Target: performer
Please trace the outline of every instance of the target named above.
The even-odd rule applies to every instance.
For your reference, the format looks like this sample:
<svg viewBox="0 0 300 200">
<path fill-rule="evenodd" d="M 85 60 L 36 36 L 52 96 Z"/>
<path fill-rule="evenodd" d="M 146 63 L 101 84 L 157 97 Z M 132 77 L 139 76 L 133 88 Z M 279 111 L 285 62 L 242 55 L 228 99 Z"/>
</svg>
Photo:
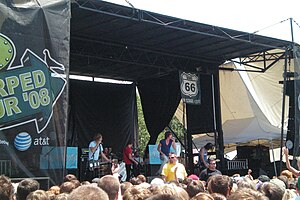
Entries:
<svg viewBox="0 0 300 200">
<path fill-rule="evenodd" d="M 171 145 L 173 147 L 176 152 L 176 146 L 175 141 L 176 140 L 172 139 L 172 132 L 168 130 L 168 131 L 165 132 L 165 139 L 161 140 L 160 141 L 157 149 L 160 153 L 161 165 L 159 169 L 156 174 L 157 175 L 161 175 L 162 170 L 164 166 L 168 161 L 168 157 L 170 152 Z"/>
<path fill-rule="evenodd" d="M 131 172 L 132 164 L 138 165 L 138 162 L 133 159 L 132 154 L 132 144 L 133 146 L 132 142 L 128 142 L 126 146 L 123 150 L 123 159 L 125 164 L 126 170 L 126 181 L 130 181 L 131 176 Z"/>
<path fill-rule="evenodd" d="M 98 161 L 99 159 L 99 155 L 101 155 L 102 159 L 103 159 L 108 162 L 110 162 L 110 159 L 109 159 L 105 156 L 103 152 L 102 139 L 102 135 L 98 133 L 98 134 L 95 135 L 93 139 L 95 139 L 94 140 L 90 142 L 89 147 L 89 162 L 92 161 Z M 94 171 L 92 170 L 91 169 L 92 173 L 89 173 L 89 178 L 90 180 L 94 178 L 95 178 L 96 175 Z"/>
<path fill-rule="evenodd" d="M 200 173 L 203 169 L 205 169 L 209 167 L 208 158 L 207 152 L 210 150 L 212 150 L 214 145 L 210 142 L 205 145 L 205 146 L 200 149 L 199 158 L 198 164 L 200 169 Z"/>
</svg>

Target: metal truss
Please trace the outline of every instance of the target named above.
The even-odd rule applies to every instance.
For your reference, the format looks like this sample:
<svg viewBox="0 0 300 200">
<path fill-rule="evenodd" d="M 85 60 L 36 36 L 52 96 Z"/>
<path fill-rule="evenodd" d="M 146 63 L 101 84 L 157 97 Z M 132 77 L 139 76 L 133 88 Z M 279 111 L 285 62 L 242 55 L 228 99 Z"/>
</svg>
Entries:
<svg viewBox="0 0 300 200">
<path fill-rule="evenodd" d="M 133 79 L 141 79 L 143 75 L 147 75 L 149 78 L 149 74 L 153 73 L 153 76 L 162 76 L 171 72 L 176 71 L 179 69 L 189 71 L 194 71 L 196 66 L 201 66 L 201 63 L 203 63 L 204 59 L 193 58 L 188 56 L 176 55 L 169 53 L 146 49 L 138 47 L 130 46 L 109 42 L 92 40 L 80 37 L 72 37 L 71 42 L 71 60 L 75 57 L 80 57 L 86 58 L 84 63 L 80 64 L 85 66 L 92 65 L 96 65 L 101 62 L 106 61 L 114 64 L 114 66 L 110 65 L 110 69 L 106 70 L 103 66 L 101 73 L 104 74 L 107 72 L 111 71 L 112 66 L 116 69 L 112 71 L 116 73 L 118 70 L 120 74 L 128 73 L 127 74 L 129 77 L 133 77 Z M 133 69 L 130 71 L 123 71 L 124 66 L 131 66 Z M 205 60 L 209 63 L 213 62 L 209 60 Z M 98 66 L 97 70 L 100 74 L 100 70 Z"/>
<path fill-rule="evenodd" d="M 266 71 L 279 61 L 279 60 L 284 59 L 285 59 L 285 51 L 279 50 L 278 52 L 274 52 L 274 50 L 270 50 L 272 51 L 266 51 L 240 58 L 239 57 L 239 61 L 237 60 L 229 60 L 232 62 L 246 66 L 247 69 L 241 70 L 243 69 L 237 69 L 220 67 L 221 70 L 239 71 L 258 72 L 263 73 Z M 263 66 L 261 67 L 260 68 L 257 64 L 256 66 L 255 63 L 263 63 Z M 288 59 L 291 59 L 291 54 L 288 54 Z"/>
<path fill-rule="evenodd" d="M 115 4 L 112 5 L 111 3 L 103 2 L 100 4 L 95 0 L 73 0 L 73 2 L 77 4 L 79 8 L 101 13 L 133 20 L 146 22 L 165 26 L 167 28 L 186 31 L 187 32 L 199 34 L 228 40 L 228 39 L 242 42 L 251 43 L 255 45 L 262 46 L 267 48 L 280 49 L 284 49 L 286 48 L 256 42 L 252 41 L 252 37 L 257 36 L 253 33 L 246 33 L 242 34 L 233 32 L 229 32 L 228 29 L 223 28 L 210 25 L 202 24 L 195 22 L 162 15 L 156 15 L 153 13 L 147 11 L 136 9 L 132 6 L 131 8 Z M 199 24 L 203 26 L 200 30 Z M 204 27 L 205 30 L 202 29 Z"/>
</svg>

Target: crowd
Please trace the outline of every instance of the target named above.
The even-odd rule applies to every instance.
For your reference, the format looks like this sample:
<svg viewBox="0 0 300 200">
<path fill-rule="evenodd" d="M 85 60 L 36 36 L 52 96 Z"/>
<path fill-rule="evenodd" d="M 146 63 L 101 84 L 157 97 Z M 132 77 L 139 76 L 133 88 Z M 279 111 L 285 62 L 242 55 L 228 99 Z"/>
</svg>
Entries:
<svg viewBox="0 0 300 200">
<path fill-rule="evenodd" d="M 149 182 L 144 175 L 139 175 L 125 182 L 120 182 L 118 178 L 114 175 L 106 175 L 100 178 L 95 178 L 92 182 L 86 181 L 80 182 L 75 175 L 69 174 L 64 177 L 64 182 L 59 185 L 50 187 L 47 191 L 41 190 L 39 184 L 36 180 L 28 178 L 23 180 L 18 183 L 12 183 L 10 179 L 2 174 L 0 177 L 0 199 L 3 200 L 91 200 L 151 200 L 225 200 L 238 200 L 242 199 L 253 200 L 277 200 L 300 199 L 300 178 L 295 178 L 300 174 L 299 171 L 287 164 L 288 169 L 281 172 L 280 176 L 271 178 L 263 174 L 256 179 L 251 176 L 251 170 L 244 176 L 237 174 L 231 177 L 222 174 L 215 167 L 215 159 L 208 160 L 208 168 L 202 171 L 199 177 L 194 174 L 187 176 L 183 165 L 176 161 L 176 154 L 170 153 L 168 162 L 162 170 L 161 176 L 153 179 Z M 172 174 L 169 170 L 176 166 L 175 173 Z M 284 150 L 285 154 L 289 154 L 287 150 Z"/>
<path fill-rule="evenodd" d="M 300 199 L 300 171 L 291 166 L 288 157 L 288 149 L 284 148 L 283 151 L 285 155 L 287 170 L 282 171 L 280 176 L 271 178 L 266 175 L 262 175 L 255 179 L 251 175 L 251 169 L 244 175 L 236 174 L 230 177 L 221 173 L 216 167 L 216 160 L 207 158 L 207 151 L 212 148 L 212 144 L 208 143 L 201 152 L 200 159 L 202 167 L 200 173 L 188 175 L 183 164 L 180 163 L 175 152 L 170 152 L 170 148 L 174 141 L 169 132 L 166 132 L 165 139 L 161 141 L 158 150 L 161 155 L 161 159 L 165 162 L 160 168 L 158 172 L 158 176 L 150 181 L 142 174 L 133 173 L 133 177 L 127 175 L 126 182 L 121 182 L 119 171 L 120 167 L 117 160 L 113 159 L 111 169 L 111 175 L 107 175 L 87 181 L 80 182 L 75 175 L 69 174 L 64 177 L 63 183 L 50 187 L 47 191 L 40 189 L 40 185 L 36 180 L 29 178 L 23 180 L 17 183 L 13 183 L 8 176 L 0 175 L 0 200 L 122 200 L 209 200 L 238 200 L 242 199 L 251 200 L 285 200 Z M 94 141 L 90 143 L 90 159 L 99 159 L 99 155 L 106 160 L 110 160 L 103 154 L 102 139 L 101 134 L 97 134 Z M 131 165 L 138 163 L 132 156 L 132 144 L 130 141 L 123 152 L 125 161 L 127 174 L 130 174 Z M 298 163 L 298 169 L 300 168 L 300 160 Z"/>
<path fill-rule="evenodd" d="M 0 177 L 0 199 L 3 200 L 88 200 L 122 200 L 187 200 L 189 199 L 194 200 L 236 200 L 243 199 L 252 200 L 256 199 L 261 200 L 279 200 L 298 199 L 300 188 L 300 178 L 295 179 L 289 170 L 284 170 L 280 176 L 271 179 L 265 175 L 260 176 L 257 180 L 252 180 L 248 177 L 236 176 L 230 177 L 226 175 L 216 174 L 209 177 L 207 181 L 202 181 L 195 175 L 191 175 L 184 179 L 179 181 L 173 181 L 167 182 L 160 178 L 155 178 L 149 183 L 144 175 L 139 175 L 130 179 L 130 181 L 121 183 L 114 175 L 106 175 L 98 179 L 95 179 L 91 182 L 85 181 L 79 182 L 75 176 L 71 174 L 66 175 L 62 184 L 50 187 L 47 191 L 41 190 L 38 182 L 32 178 L 25 179 L 18 183 L 12 183 L 10 179 L 2 174 Z"/>
</svg>

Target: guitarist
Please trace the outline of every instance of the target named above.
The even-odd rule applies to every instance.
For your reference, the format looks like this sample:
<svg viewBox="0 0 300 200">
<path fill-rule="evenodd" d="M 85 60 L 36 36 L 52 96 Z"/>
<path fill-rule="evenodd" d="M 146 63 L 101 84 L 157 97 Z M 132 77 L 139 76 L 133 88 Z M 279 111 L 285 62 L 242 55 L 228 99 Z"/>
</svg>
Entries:
<svg viewBox="0 0 300 200">
<path fill-rule="evenodd" d="M 90 142 L 89 147 L 89 162 L 92 161 L 98 161 L 99 159 L 99 155 L 101 155 L 101 156 L 105 161 L 110 162 L 111 162 L 110 159 L 107 158 L 103 152 L 102 139 L 103 139 L 101 134 L 98 133 L 94 136 L 93 141 Z M 91 177 L 91 176 L 95 176 L 95 173 L 89 173 L 91 174 L 90 177 L 92 179 L 96 177 Z"/>
<path fill-rule="evenodd" d="M 138 162 L 134 160 L 133 156 L 132 155 L 133 149 L 132 151 L 132 146 L 133 146 L 132 142 L 128 142 L 126 146 L 123 150 L 123 160 L 125 164 L 126 170 L 126 181 L 130 181 L 131 175 L 131 169 L 133 168 L 132 164 L 137 165 L 138 165 Z"/>
</svg>

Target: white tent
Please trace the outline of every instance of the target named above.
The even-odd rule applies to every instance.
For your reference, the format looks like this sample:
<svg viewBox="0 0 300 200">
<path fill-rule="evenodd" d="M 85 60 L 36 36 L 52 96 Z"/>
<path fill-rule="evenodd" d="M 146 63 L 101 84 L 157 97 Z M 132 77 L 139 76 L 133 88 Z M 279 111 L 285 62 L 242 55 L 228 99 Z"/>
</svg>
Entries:
<svg viewBox="0 0 300 200">
<path fill-rule="evenodd" d="M 263 140 L 272 141 L 280 139 L 281 135 L 281 124 L 282 102 L 283 98 L 282 93 L 283 89 L 283 85 L 278 82 L 283 80 L 284 64 L 282 60 L 277 63 L 264 73 L 253 73 L 230 71 L 220 71 L 220 83 L 221 109 L 223 128 L 224 145 L 231 144 L 237 145 L 241 143 L 248 143 L 251 141 L 255 141 L 260 144 L 259 140 Z M 207 133 L 209 134 L 194 135 L 194 142 L 198 148 L 204 145 L 208 142 L 214 142 L 213 133 Z M 288 101 L 287 97 L 285 108 L 285 118 L 287 118 L 288 108 L 287 110 Z M 229 62 L 225 67 L 236 68 L 235 64 Z M 182 119 L 182 112 L 178 111 L 176 116 L 180 119 L 180 115 Z M 284 123 L 288 123 L 286 119 Z"/>
</svg>

